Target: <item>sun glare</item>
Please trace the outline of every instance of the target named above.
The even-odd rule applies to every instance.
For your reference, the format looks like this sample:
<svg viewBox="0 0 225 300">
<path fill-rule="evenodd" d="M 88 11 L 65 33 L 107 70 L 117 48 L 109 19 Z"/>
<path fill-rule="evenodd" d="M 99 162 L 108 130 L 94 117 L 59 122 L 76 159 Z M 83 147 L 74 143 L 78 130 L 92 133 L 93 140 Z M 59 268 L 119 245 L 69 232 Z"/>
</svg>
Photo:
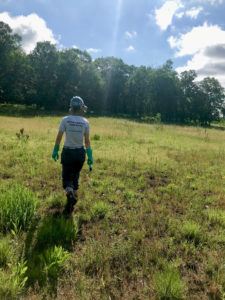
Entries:
<svg viewBox="0 0 225 300">
<path fill-rule="evenodd" d="M 120 23 L 122 8 L 122 4 L 123 0 L 117 0 L 116 7 L 115 21 L 113 33 L 112 44 L 112 55 L 114 56 L 116 52 L 117 44 L 118 35 Z"/>
</svg>

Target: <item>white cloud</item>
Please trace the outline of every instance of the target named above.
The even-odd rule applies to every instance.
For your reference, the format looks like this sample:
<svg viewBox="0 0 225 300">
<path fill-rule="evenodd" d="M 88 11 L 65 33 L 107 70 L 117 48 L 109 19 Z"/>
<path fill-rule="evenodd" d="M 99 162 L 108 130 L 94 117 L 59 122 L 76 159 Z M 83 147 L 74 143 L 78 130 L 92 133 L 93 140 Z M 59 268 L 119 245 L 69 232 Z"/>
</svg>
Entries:
<svg viewBox="0 0 225 300">
<path fill-rule="evenodd" d="M 219 80 L 223 87 L 225 87 L 225 54 L 223 58 L 215 57 L 212 62 L 212 58 L 206 55 L 205 51 L 200 51 L 200 52 L 193 56 L 193 58 L 189 60 L 185 66 L 179 67 L 176 69 L 178 73 L 180 73 L 187 70 L 194 70 L 197 72 L 198 76 L 198 80 L 202 80 L 204 78 L 208 76 L 210 77 L 214 77 Z"/>
<path fill-rule="evenodd" d="M 181 18 L 185 15 L 185 12 L 179 12 L 178 14 L 177 12 L 175 16 L 180 19 Z"/>
<path fill-rule="evenodd" d="M 90 48 L 86 49 L 87 52 L 91 54 L 96 54 L 102 51 L 101 49 L 93 48 Z"/>
<path fill-rule="evenodd" d="M 184 66 L 177 68 L 177 71 L 180 72 L 187 70 L 194 69 L 198 74 L 200 79 L 207 76 L 212 76 L 218 79 L 225 87 L 225 32 L 222 28 L 217 25 L 209 25 L 205 23 L 201 26 L 195 27 L 190 31 L 177 37 L 171 36 L 168 40 L 170 47 L 177 50 L 175 56 L 179 57 L 183 57 L 187 55 L 191 55 L 192 56 L 187 62 Z"/>
<path fill-rule="evenodd" d="M 185 16 L 188 17 L 193 18 L 191 19 L 196 19 L 201 12 L 203 11 L 203 7 L 192 7 L 191 9 L 184 11 L 176 13 L 175 15 L 177 18 L 181 18 Z"/>
<path fill-rule="evenodd" d="M 21 15 L 17 16 L 12 16 L 7 12 L 2 12 L 4 13 L 0 13 L 0 21 L 2 21 L 6 23 L 12 28 L 13 32 L 19 34 L 22 38 L 22 46 L 25 51 L 25 52 L 29 53 L 31 51 L 35 48 L 37 42 L 46 41 L 50 41 L 50 42 L 55 44 L 58 42 L 53 33 L 51 29 L 48 28 L 46 22 L 40 17 L 37 14 L 33 13 L 29 15 L 25 16 Z"/>
<path fill-rule="evenodd" d="M 221 29 L 218 25 L 208 25 L 206 21 L 202 26 L 199 26 L 192 28 L 192 30 L 184 34 L 182 34 L 178 37 L 171 36 L 168 40 L 169 43 L 171 48 L 173 48 L 177 49 L 176 56 L 181 57 L 187 55 L 191 55 L 195 54 L 202 49 L 205 49 L 206 47 L 215 45 L 223 43 L 225 40 L 225 31 Z"/>
<path fill-rule="evenodd" d="M 131 45 L 124 50 L 127 52 L 135 52 L 135 50 L 134 46 Z"/>
<path fill-rule="evenodd" d="M 135 31 L 126 31 L 125 33 L 125 37 L 128 39 L 132 39 L 136 37 L 137 36 L 137 32 Z"/>
<path fill-rule="evenodd" d="M 196 19 L 201 12 L 203 11 L 203 7 L 201 6 L 196 7 L 196 5 L 204 5 L 209 4 L 215 6 L 215 5 L 219 5 L 225 3 L 225 0 L 191 0 L 187 1 L 183 0 L 165 0 L 163 5 L 159 8 L 155 10 L 154 15 L 155 13 L 155 19 L 156 23 L 160 28 L 161 30 L 165 30 L 172 24 L 174 16 L 178 18 L 181 18 L 185 16 L 194 19 Z M 193 7 L 189 9 L 188 8 L 193 5 Z"/>
<path fill-rule="evenodd" d="M 194 7 L 189 10 L 185 12 L 185 15 L 193 19 L 196 19 L 200 13 L 201 12 L 203 11 L 203 7 Z"/>
<path fill-rule="evenodd" d="M 179 9 L 183 7 L 181 0 L 168 0 L 158 9 L 155 10 L 155 16 L 156 24 L 162 29 L 160 30 L 165 30 L 169 27 L 168 26 L 172 24 L 172 21 L 175 14 Z"/>
</svg>

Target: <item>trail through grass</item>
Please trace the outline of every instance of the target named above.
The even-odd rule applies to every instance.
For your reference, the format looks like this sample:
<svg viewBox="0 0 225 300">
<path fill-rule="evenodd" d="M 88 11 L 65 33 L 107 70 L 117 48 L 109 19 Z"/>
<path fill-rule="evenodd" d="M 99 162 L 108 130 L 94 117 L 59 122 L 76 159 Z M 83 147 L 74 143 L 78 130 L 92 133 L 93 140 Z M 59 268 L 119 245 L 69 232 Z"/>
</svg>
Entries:
<svg viewBox="0 0 225 300">
<path fill-rule="evenodd" d="M 1 186 L 0 205 L 0 286 L 7 282 L 6 288 L 0 291 L 6 297 L 32 299 L 52 298 L 61 299 L 222 299 L 225 292 L 225 173 L 225 135 L 223 131 L 195 127 L 157 126 L 110 118 L 90 118 L 93 151 L 95 160 L 94 169 L 91 174 L 85 164 L 81 174 L 79 198 L 73 218 L 65 219 L 62 214 L 65 198 L 61 185 L 61 165 L 51 160 L 51 153 L 60 118 L 56 117 L 36 117 L 30 118 L 0 117 L 0 142 L 0 182 Z M 17 135 L 23 127 L 28 139 Z M 15 276 L 19 277 L 17 286 L 13 286 Z"/>
</svg>

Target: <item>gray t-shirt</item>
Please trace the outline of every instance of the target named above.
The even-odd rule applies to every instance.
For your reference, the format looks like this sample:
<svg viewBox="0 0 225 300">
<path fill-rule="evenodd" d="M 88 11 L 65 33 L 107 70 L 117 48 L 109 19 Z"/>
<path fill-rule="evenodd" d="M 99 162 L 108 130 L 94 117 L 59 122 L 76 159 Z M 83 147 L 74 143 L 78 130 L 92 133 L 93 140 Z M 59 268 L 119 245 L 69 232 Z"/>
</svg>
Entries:
<svg viewBox="0 0 225 300">
<path fill-rule="evenodd" d="M 83 146 L 84 136 L 87 133 L 89 133 L 89 124 L 88 120 L 83 117 L 79 116 L 70 115 L 63 118 L 60 124 L 59 129 L 60 132 L 65 132 L 65 138 L 64 147 L 73 148 L 79 148 Z"/>
</svg>

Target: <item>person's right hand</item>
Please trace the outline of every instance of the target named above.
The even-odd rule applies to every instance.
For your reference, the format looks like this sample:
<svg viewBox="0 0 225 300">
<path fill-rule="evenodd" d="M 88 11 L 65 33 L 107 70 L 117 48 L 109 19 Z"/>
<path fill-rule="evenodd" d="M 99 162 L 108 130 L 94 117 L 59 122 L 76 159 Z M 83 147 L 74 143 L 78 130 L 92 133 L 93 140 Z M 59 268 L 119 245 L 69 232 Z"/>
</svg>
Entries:
<svg viewBox="0 0 225 300">
<path fill-rule="evenodd" d="M 52 159 L 53 157 L 54 161 L 57 161 L 59 158 L 59 153 L 58 155 L 59 149 L 59 145 L 55 145 L 52 152 Z"/>
</svg>

